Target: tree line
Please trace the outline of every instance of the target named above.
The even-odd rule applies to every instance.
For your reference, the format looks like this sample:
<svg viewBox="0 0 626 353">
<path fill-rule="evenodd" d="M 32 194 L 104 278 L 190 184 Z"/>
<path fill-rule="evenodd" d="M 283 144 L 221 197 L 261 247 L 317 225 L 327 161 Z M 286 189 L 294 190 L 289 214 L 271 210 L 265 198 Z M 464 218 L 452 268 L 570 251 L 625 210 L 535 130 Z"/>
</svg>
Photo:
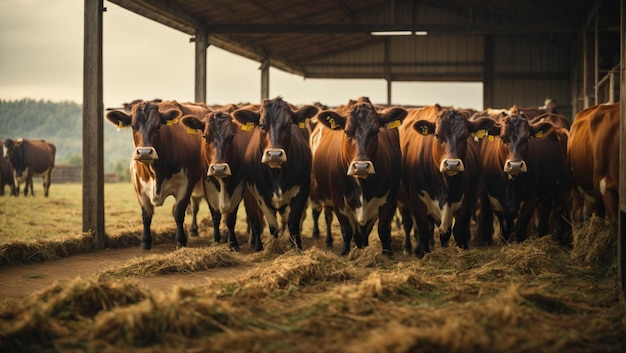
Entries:
<svg viewBox="0 0 626 353">
<path fill-rule="evenodd" d="M 58 102 L 47 100 L 36 100 L 28 98 L 18 100 L 0 100 L 0 140 L 21 138 L 30 139 L 44 139 L 54 144 L 57 149 L 55 165 L 61 164 L 82 165 L 82 105 L 77 103 L 68 101 Z M 103 123 L 104 149 L 104 165 L 106 173 L 118 173 L 122 180 L 129 180 L 128 165 L 133 148 L 132 135 L 130 129 L 119 130 L 105 119 Z"/>
</svg>

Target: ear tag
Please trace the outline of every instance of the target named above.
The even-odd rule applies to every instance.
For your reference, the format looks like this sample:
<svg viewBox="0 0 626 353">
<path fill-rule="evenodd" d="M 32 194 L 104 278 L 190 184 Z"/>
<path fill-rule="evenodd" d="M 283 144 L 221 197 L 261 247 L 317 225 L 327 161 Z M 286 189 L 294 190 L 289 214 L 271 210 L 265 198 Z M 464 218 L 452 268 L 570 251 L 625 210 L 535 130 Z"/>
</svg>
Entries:
<svg viewBox="0 0 626 353">
<path fill-rule="evenodd" d="M 398 128 L 401 124 L 399 120 L 395 120 L 386 124 L 385 127 L 389 129 Z"/>
<path fill-rule="evenodd" d="M 331 125 L 331 129 L 336 129 L 337 125 L 334 119 L 335 118 L 329 117 L 326 118 L 330 125 Z"/>
<path fill-rule="evenodd" d="M 241 129 L 244 131 L 251 131 L 254 127 L 255 126 L 254 123 L 250 122 L 249 122 L 244 125 L 241 126 Z"/>
<path fill-rule="evenodd" d="M 420 128 L 420 132 L 422 135 L 426 135 L 430 134 L 428 132 L 428 127 L 426 126 L 421 126 Z"/>
<path fill-rule="evenodd" d="M 122 127 L 123 127 L 122 122 L 120 119 L 118 122 L 117 130 L 120 131 Z"/>
<path fill-rule="evenodd" d="M 544 136 L 543 131 L 539 131 L 535 133 L 535 138 L 543 138 Z"/>
<path fill-rule="evenodd" d="M 494 141 L 494 136 L 493 135 L 489 135 L 488 137 L 488 141 Z"/>
<path fill-rule="evenodd" d="M 305 122 L 299 122 L 298 127 L 301 128 L 305 128 Z"/>
<path fill-rule="evenodd" d="M 174 118 L 176 119 L 169 120 L 168 119 L 166 123 L 168 127 L 169 126 L 176 124 L 178 122 L 178 118 Z"/>
<path fill-rule="evenodd" d="M 197 132 L 197 130 L 189 127 L 187 129 L 187 133 L 192 134 L 196 134 Z"/>
<path fill-rule="evenodd" d="M 481 130 L 476 131 L 475 136 L 479 139 L 481 139 L 485 137 L 485 130 L 483 129 L 479 129 Z"/>
</svg>

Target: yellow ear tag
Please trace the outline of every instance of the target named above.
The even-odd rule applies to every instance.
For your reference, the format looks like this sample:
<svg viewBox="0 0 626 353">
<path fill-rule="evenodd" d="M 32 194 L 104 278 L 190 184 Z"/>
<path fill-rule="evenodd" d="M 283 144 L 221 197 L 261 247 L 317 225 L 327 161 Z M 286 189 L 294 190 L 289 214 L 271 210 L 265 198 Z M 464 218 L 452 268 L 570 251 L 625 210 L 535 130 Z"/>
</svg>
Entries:
<svg viewBox="0 0 626 353">
<path fill-rule="evenodd" d="M 246 123 L 246 124 L 241 126 L 241 129 L 244 131 L 251 131 L 254 127 L 254 123 L 250 122 Z"/>
<path fill-rule="evenodd" d="M 421 126 L 420 128 L 420 132 L 422 135 L 426 135 L 430 134 L 428 132 L 428 127 L 426 126 Z"/>
<path fill-rule="evenodd" d="M 187 129 L 187 133 L 192 134 L 196 134 L 197 132 L 197 130 L 189 127 Z"/>
<path fill-rule="evenodd" d="M 121 129 L 123 126 L 122 122 L 120 119 L 118 122 L 118 129 Z"/>
<path fill-rule="evenodd" d="M 298 127 L 301 128 L 305 128 L 305 123 L 303 122 L 299 122 Z"/>
<path fill-rule="evenodd" d="M 174 118 L 176 119 L 168 120 L 167 121 L 167 126 L 170 126 L 176 124 L 178 122 L 178 118 Z"/>
<path fill-rule="evenodd" d="M 334 119 L 335 118 L 329 117 L 326 118 L 330 125 L 331 125 L 331 129 L 336 129 L 337 125 Z"/>
<path fill-rule="evenodd" d="M 535 133 L 535 138 L 543 138 L 544 135 L 542 131 L 539 131 Z"/>
<path fill-rule="evenodd" d="M 488 141 L 493 141 L 494 140 L 494 136 L 493 135 L 489 135 L 488 137 Z"/>
<path fill-rule="evenodd" d="M 395 120 L 386 124 L 385 127 L 389 129 L 398 128 L 401 124 L 399 120 Z"/>
<path fill-rule="evenodd" d="M 483 129 L 479 129 L 481 130 L 476 131 L 475 135 L 480 139 L 484 138 L 485 134 L 485 130 Z"/>
</svg>

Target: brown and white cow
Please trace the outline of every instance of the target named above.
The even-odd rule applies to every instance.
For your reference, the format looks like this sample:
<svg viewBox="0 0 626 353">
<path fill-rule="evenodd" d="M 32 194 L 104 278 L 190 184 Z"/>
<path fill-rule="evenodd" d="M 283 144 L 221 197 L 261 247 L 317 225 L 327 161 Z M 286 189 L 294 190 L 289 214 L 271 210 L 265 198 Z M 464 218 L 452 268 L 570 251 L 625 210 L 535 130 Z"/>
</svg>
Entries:
<svg viewBox="0 0 626 353">
<path fill-rule="evenodd" d="M 110 111 L 106 116 L 109 121 L 119 127 L 131 127 L 135 148 L 131 159 L 130 168 L 133 182 L 142 211 L 143 229 L 140 248 L 147 250 L 152 248 L 151 224 L 155 206 L 161 206 L 168 196 L 173 196 L 176 201 L 173 212 L 176 225 L 176 238 L 177 246 L 187 246 L 187 238 L 184 228 L 185 212 L 190 201 L 190 197 L 195 187 L 202 196 L 201 184 L 202 170 L 200 161 L 201 139 L 194 129 L 191 134 L 184 125 L 177 122 L 184 115 L 194 115 L 200 119 L 209 111 L 203 104 L 179 103 L 175 101 L 153 102 L 145 101 L 133 105 L 130 115 L 120 110 Z"/>
<path fill-rule="evenodd" d="M 44 140 L 19 139 L 17 140 L 6 139 L 4 142 L 4 155 L 10 162 L 13 168 L 15 188 L 15 195 L 19 195 L 20 184 L 25 182 L 24 193 L 27 197 L 29 188 L 32 196 L 34 196 L 33 184 L 32 177 L 41 177 L 43 181 L 44 195 L 48 198 L 51 181 L 51 177 L 55 162 L 56 149 L 55 145 Z"/>
<path fill-rule="evenodd" d="M 438 105 L 411 110 L 400 130 L 402 154 L 403 181 L 408 197 L 408 203 L 417 227 L 418 245 L 414 253 L 420 258 L 430 251 L 430 241 L 433 237 L 435 224 L 438 225 L 441 244 L 446 247 L 452 234 L 457 244 L 460 248 L 468 248 L 470 237 L 470 222 L 481 188 L 479 171 L 480 167 L 478 143 L 473 140 L 473 135 L 490 127 L 495 123 L 492 119 L 485 118 L 470 122 L 466 113 L 453 109 L 445 109 Z M 411 246 L 410 239 L 405 239 L 405 251 L 410 251 Z"/>
<path fill-rule="evenodd" d="M 583 218 L 582 211 L 584 203 L 588 208 L 588 214 L 594 214 L 602 218 L 607 217 L 612 222 L 617 222 L 618 216 L 619 172 L 619 163 L 617 159 L 619 154 L 619 135 L 620 103 L 602 104 L 585 109 L 577 114 L 570 130 L 570 135 L 568 143 L 568 161 L 573 183 L 572 198 L 572 220 L 579 225 Z"/>
<path fill-rule="evenodd" d="M 511 241 L 514 233 L 518 242 L 526 239 L 529 225 L 536 211 L 538 215 L 537 231 L 541 237 L 549 233 L 549 221 L 551 216 L 557 220 L 557 229 L 553 229 L 554 234 L 561 243 L 567 243 L 571 230 L 569 226 L 569 194 L 570 184 L 566 164 L 567 130 L 552 124 L 550 115 L 532 122 L 522 114 L 509 115 L 505 112 L 493 117 L 498 123 L 488 130 L 488 138 L 483 140 L 481 151 L 482 172 L 485 185 L 484 192 L 481 198 L 481 208 L 479 222 L 479 241 L 487 245 L 493 242 L 493 214 L 497 215 L 500 225 L 500 236 L 505 241 Z"/>
<path fill-rule="evenodd" d="M 229 234 L 229 248 L 238 251 L 239 247 L 235 232 L 235 226 L 237 218 L 237 211 L 247 189 L 245 183 L 245 176 L 242 161 L 253 133 L 251 127 L 242 125 L 231 117 L 228 111 L 210 111 L 203 119 L 198 119 L 195 115 L 185 116 L 181 119 L 183 124 L 192 129 L 201 131 L 204 142 L 201 150 L 202 164 L 204 169 L 203 188 L 212 215 L 214 240 L 219 243 L 221 241 L 220 226 L 222 215 L 224 215 Z M 261 233 L 258 212 L 258 207 L 254 199 L 245 198 L 254 202 L 244 201 L 252 234 Z"/>
<path fill-rule="evenodd" d="M 258 109 L 240 108 L 231 114 L 244 126 L 253 128 L 253 134 L 243 160 L 247 184 L 269 225 L 270 231 L 274 237 L 278 237 L 279 227 L 277 212 L 281 215 L 282 221 L 286 218 L 292 244 L 301 250 L 301 224 L 306 207 L 311 185 L 311 152 L 308 144 L 307 133 L 298 126 L 318 113 L 318 107 L 307 105 L 295 110 L 280 97 L 263 101 Z M 262 247 L 260 234 L 256 234 L 254 241 L 255 250 L 260 251 Z"/>
<path fill-rule="evenodd" d="M 346 109 L 321 111 L 318 115 L 319 124 L 311 136 L 313 155 L 313 177 L 316 182 L 316 194 L 323 204 L 333 209 L 340 223 L 343 240 L 342 255 L 348 254 L 353 236 L 357 247 L 361 248 L 368 245 L 368 236 L 378 220 L 378 233 L 381 241 L 383 253 L 391 255 L 391 223 L 395 214 L 398 190 L 400 185 L 400 149 L 398 128 L 407 114 L 407 110 L 400 108 L 392 108 L 379 113 L 369 99 L 362 97 Z"/>
<path fill-rule="evenodd" d="M 14 171 L 13 167 L 9 161 L 4 156 L 4 141 L 0 141 L 0 196 L 5 196 L 5 186 L 9 186 L 11 196 L 17 196 L 17 194 L 15 186 Z"/>
</svg>

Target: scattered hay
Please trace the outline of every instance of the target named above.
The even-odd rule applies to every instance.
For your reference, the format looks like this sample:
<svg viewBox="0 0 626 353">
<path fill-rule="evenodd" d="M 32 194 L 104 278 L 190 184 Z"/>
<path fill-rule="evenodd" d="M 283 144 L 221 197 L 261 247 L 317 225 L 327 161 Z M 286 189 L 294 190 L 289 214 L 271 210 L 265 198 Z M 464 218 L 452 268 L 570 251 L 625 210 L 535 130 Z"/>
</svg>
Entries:
<svg viewBox="0 0 626 353">
<path fill-rule="evenodd" d="M 555 255 L 563 253 L 563 250 L 558 243 L 549 236 L 539 238 L 529 239 L 522 243 L 516 243 L 502 247 L 495 259 L 496 262 L 503 265 L 510 270 L 520 274 L 535 275 L 550 272 L 563 272 L 564 259 Z"/>
<path fill-rule="evenodd" d="M 605 268 L 610 267 L 615 264 L 617 257 L 617 230 L 615 224 L 608 223 L 598 217 L 593 216 L 579 228 L 573 230 L 574 245 L 571 254 L 572 261 L 584 266 L 591 266 L 597 268 Z"/>
<path fill-rule="evenodd" d="M 127 230 L 129 231 L 124 231 L 113 234 L 107 234 L 106 247 L 111 248 L 125 248 L 133 246 L 139 246 L 141 242 L 141 230 Z M 176 231 L 174 227 L 169 226 L 167 227 L 155 227 L 152 231 L 152 245 L 168 243 L 174 243 L 175 239 Z"/>
<path fill-rule="evenodd" d="M 102 272 L 101 276 L 105 277 L 110 276 L 154 276 L 172 273 L 188 273 L 206 270 L 211 268 L 231 266 L 241 263 L 239 257 L 225 246 L 211 246 L 213 247 L 191 248 L 182 248 L 170 253 L 153 255 L 134 259 L 128 262 L 124 265 L 115 269 Z"/>
<path fill-rule="evenodd" d="M 352 249 L 348 255 L 348 259 L 356 266 L 369 267 L 378 267 L 387 268 L 392 267 L 394 262 L 389 256 L 385 255 L 381 252 L 381 248 L 376 246 L 368 246 L 360 249 L 356 247 Z"/>
<path fill-rule="evenodd" d="M 79 236 L 68 236 L 55 238 L 54 240 L 43 240 L 31 242 L 25 242 L 17 241 L 5 243 L 0 245 L 0 265 L 13 265 L 50 260 L 59 257 L 66 257 L 78 253 L 91 252 L 94 248 L 94 244 L 90 233 L 84 233 Z"/>
</svg>

